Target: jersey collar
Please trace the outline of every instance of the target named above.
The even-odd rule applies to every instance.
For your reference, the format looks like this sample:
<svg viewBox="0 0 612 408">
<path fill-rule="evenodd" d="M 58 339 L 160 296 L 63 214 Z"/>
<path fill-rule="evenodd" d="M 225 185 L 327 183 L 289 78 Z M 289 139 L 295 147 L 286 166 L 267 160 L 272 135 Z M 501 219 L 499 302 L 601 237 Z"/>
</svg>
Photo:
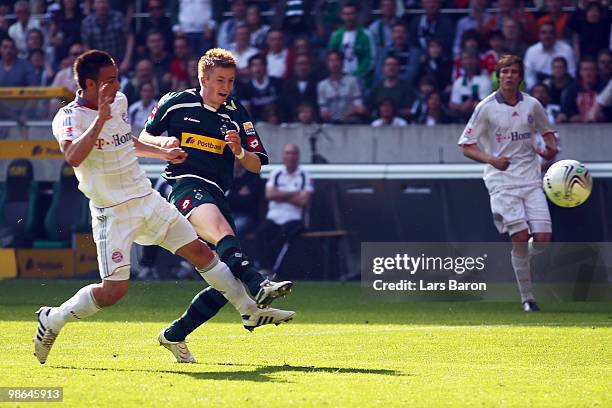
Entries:
<svg viewBox="0 0 612 408">
<path fill-rule="evenodd" d="M 91 104 L 82 97 L 82 91 L 78 90 L 76 93 L 75 99 L 75 103 L 80 106 L 82 106 L 86 108 L 94 110 L 98 110 L 97 106 L 95 106 Z"/>
<path fill-rule="evenodd" d="M 209 105 L 204 102 L 201 93 L 201 87 L 199 86 L 195 88 L 195 92 L 201 103 L 203 108 L 216 113 L 218 110 L 213 107 Z"/>
<path fill-rule="evenodd" d="M 512 105 L 506 101 L 500 91 L 498 90 L 499 91 L 495 92 L 495 98 L 497 102 L 501 104 L 505 104 L 509 106 L 514 106 L 523 100 L 523 97 L 522 92 L 519 91 L 518 93 L 517 102 L 515 105 Z"/>
</svg>

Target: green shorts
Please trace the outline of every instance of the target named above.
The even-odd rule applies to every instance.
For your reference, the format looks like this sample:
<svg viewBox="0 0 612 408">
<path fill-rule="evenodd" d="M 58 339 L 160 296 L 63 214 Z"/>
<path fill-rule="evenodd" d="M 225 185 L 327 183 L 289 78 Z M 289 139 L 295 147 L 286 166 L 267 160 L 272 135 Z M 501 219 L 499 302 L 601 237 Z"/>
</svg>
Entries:
<svg viewBox="0 0 612 408">
<path fill-rule="evenodd" d="M 216 205 L 236 235 L 236 230 L 228 201 L 223 193 L 217 187 L 206 182 L 192 178 L 183 178 L 175 181 L 172 186 L 172 191 L 168 199 L 179 211 L 183 215 L 188 218 L 192 211 L 201 205 L 207 203 Z"/>
</svg>

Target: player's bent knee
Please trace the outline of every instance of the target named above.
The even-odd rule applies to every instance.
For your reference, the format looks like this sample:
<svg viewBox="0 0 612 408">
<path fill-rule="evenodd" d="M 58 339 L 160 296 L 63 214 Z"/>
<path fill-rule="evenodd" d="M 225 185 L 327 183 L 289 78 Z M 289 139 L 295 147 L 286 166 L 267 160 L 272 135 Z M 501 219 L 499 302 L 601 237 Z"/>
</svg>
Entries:
<svg viewBox="0 0 612 408">
<path fill-rule="evenodd" d="M 94 290 L 94 296 L 97 304 L 101 307 L 107 307 L 111 306 L 115 304 L 120 300 L 127 294 L 129 287 L 129 281 L 127 280 L 120 281 L 104 280 L 101 286 Z"/>
<path fill-rule="evenodd" d="M 530 236 L 528 230 L 522 230 L 511 235 L 511 238 L 513 242 L 517 243 L 528 242 Z"/>
<path fill-rule="evenodd" d="M 207 266 L 211 263 L 214 258 L 214 254 L 206 244 L 199 240 L 195 240 L 177 250 L 176 254 L 182 257 L 188 261 L 192 264 L 197 268 L 203 268 Z"/>
<path fill-rule="evenodd" d="M 552 238 L 552 234 L 547 232 L 543 233 L 534 233 L 533 236 L 533 240 L 541 245 L 545 245 L 549 243 L 550 242 Z"/>
</svg>

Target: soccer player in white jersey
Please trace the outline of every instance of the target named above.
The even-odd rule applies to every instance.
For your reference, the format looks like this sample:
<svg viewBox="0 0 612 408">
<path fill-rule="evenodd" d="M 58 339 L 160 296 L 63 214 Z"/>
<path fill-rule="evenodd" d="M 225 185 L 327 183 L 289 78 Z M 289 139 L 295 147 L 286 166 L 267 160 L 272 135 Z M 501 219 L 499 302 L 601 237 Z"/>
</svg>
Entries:
<svg viewBox="0 0 612 408">
<path fill-rule="evenodd" d="M 551 238 L 552 226 L 546 198 L 543 192 L 538 154 L 546 160 L 552 159 L 558 151 L 554 131 L 541 104 L 533 97 L 519 91 L 519 86 L 524 77 L 524 66 L 521 58 L 513 55 L 503 55 L 497 64 L 496 71 L 500 84 L 499 90 L 489 95 L 478 104 L 458 142 L 463 149 L 464 155 L 476 161 L 487 164 L 484 173 L 484 181 L 490 195 L 491 208 L 495 224 L 500 233 L 509 233 L 513 244 L 511 256 L 524 311 L 539 311 L 532 288 L 529 258 L 547 245 Z M 545 147 L 539 150 L 535 145 L 535 137 L 539 132 L 545 140 Z M 478 147 L 479 142 L 483 150 Z"/>
<path fill-rule="evenodd" d="M 94 238 L 98 254 L 98 264 L 102 282 L 85 286 L 59 307 L 41 307 L 38 311 L 38 328 L 34 341 L 36 358 L 44 364 L 60 329 L 69 321 L 81 320 L 119 301 L 127 293 L 130 270 L 130 249 L 133 241 L 145 245 L 158 245 L 189 260 L 209 284 L 223 294 L 241 313 L 245 327 L 251 329 L 261 323 L 278 323 L 290 319 L 294 313 L 270 308 L 260 309 L 247 294 L 244 287 L 206 245 L 199 240 L 192 226 L 178 211 L 155 191 L 138 163 L 136 156 L 152 157 L 176 163 L 184 162 L 186 155 L 182 149 L 157 147 L 140 141 L 132 135 L 127 113 L 127 98 L 119 91 L 118 71 L 114 62 L 107 52 L 92 50 L 82 54 L 74 63 L 74 73 L 80 88 L 74 101 L 58 111 L 53 121 L 53 132 L 68 163 L 74 167 L 80 189 L 90 200 Z M 171 350 L 179 362 L 195 362 L 183 342 L 166 342 L 160 334 L 160 344 Z"/>
</svg>

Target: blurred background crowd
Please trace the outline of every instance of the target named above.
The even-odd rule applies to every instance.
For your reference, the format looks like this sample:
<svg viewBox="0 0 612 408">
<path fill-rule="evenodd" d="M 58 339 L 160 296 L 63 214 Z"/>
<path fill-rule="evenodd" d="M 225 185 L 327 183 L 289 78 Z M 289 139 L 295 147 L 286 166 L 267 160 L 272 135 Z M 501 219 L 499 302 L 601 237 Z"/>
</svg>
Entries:
<svg viewBox="0 0 612 408">
<path fill-rule="evenodd" d="M 92 47 L 110 52 L 120 67 L 122 89 L 130 102 L 129 114 L 133 125 L 141 127 L 158 99 L 167 92 L 198 86 L 197 60 L 209 47 L 229 48 L 237 58 L 238 74 L 234 94 L 249 110 L 255 121 L 273 124 L 296 123 L 370 124 L 374 126 L 405 126 L 412 123 L 431 125 L 466 122 L 477 103 L 498 86 L 494 68 L 500 56 L 508 52 L 525 58 L 525 78 L 523 89 L 542 101 L 552 122 L 611 122 L 612 118 L 606 102 L 612 92 L 607 85 L 612 77 L 611 16 L 608 1 L 564 0 L 278 0 L 34 0 L 0 1 L 0 87 L 29 86 L 59 86 L 77 90 L 70 67 L 79 54 Z M 41 104 L 27 113 L 28 118 L 48 118 L 54 105 Z"/>
</svg>

